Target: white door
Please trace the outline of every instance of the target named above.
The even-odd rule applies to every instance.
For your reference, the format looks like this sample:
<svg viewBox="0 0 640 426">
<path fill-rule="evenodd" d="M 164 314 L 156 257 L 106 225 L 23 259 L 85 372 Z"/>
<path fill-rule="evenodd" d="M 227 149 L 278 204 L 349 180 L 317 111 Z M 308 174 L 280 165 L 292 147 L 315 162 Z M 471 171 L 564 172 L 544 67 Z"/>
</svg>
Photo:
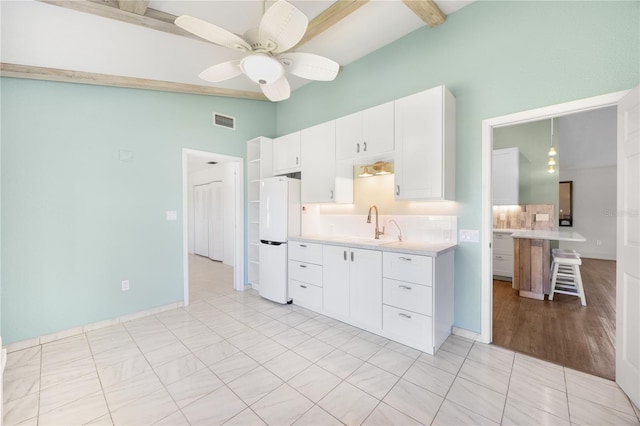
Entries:
<svg viewBox="0 0 640 426">
<path fill-rule="evenodd" d="M 640 261 L 640 189 L 640 125 L 639 88 L 636 87 L 618 103 L 618 173 L 617 184 L 618 188 L 617 253 L 616 326 L 616 381 L 636 405 L 640 407 Z"/>
<path fill-rule="evenodd" d="M 220 261 L 224 260 L 224 210 L 223 185 L 220 181 L 209 183 L 209 213 L 208 217 L 209 223 L 209 237 L 208 242 L 209 246 L 208 250 L 210 259 Z"/>
<path fill-rule="evenodd" d="M 289 184 L 287 178 L 283 177 L 274 177 L 261 180 L 260 186 L 260 221 L 259 236 L 260 240 L 279 242 L 286 242 L 288 237 L 288 192 Z"/>
<path fill-rule="evenodd" d="M 198 185 L 194 187 L 194 229 L 195 245 L 194 250 L 196 254 L 203 256 L 209 256 L 209 239 L 208 198 L 208 185 Z"/>
</svg>

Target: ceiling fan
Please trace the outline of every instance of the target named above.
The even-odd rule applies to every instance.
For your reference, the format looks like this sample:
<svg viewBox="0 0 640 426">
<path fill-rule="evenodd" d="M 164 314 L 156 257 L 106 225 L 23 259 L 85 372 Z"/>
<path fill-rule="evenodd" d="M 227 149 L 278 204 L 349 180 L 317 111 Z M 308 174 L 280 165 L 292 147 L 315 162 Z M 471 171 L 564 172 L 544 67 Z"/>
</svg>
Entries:
<svg viewBox="0 0 640 426">
<path fill-rule="evenodd" d="M 259 84 L 264 95 L 273 102 L 289 99 L 290 87 L 284 71 L 302 78 L 319 81 L 331 81 L 336 77 L 340 67 L 338 63 L 325 57 L 309 53 L 293 52 L 286 52 L 297 44 L 305 34 L 308 24 L 308 18 L 296 7 L 284 0 L 279 0 L 265 11 L 258 28 L 250 29 L 241 37 L 216 25 L 188 15 L 179 16 L 174 23 L 189 32 L 213 43 L 243 52 L 248 54 L 242 59 L 216 64 L 198 74 L 201 79 L 211 82 L 218 82 L 230 79 L 243 73 L 253 81 Z"/>
</svg>

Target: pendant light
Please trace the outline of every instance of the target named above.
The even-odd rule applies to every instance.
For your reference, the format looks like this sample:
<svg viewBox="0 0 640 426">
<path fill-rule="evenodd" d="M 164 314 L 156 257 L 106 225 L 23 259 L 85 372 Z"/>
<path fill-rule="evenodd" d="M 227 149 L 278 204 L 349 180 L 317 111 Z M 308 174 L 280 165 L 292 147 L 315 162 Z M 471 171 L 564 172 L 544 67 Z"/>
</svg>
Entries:
<svg viewBox="0 0 640 426">
<path fill-rule="evenodd" d="M 555 169 L 556 161 L 554 157 L 557 155 L 557 151 L 553 145 L 554 134 L 553 123 L 553 116 L 551 119 L 551 130 L 550 149 L 548 153 L 549 158 L 548 165 L 548 173 L 551 174 L 555 172 Z"/>
</svg>

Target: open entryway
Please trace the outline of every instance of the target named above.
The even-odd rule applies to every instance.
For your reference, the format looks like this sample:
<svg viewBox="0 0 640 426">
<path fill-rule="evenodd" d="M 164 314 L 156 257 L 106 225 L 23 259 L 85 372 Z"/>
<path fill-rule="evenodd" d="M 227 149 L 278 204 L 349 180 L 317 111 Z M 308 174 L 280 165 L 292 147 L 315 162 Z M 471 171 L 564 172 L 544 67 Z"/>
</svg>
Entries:
<svg viewBox="0 0 640 426">
<path fill-rule="evenodd" d="M 185 305 L 195 301 L 230 293 L 236 290 L 244 291 L 244 219 L 243 196 L 244 192 L 243 159 L 209 152 L 183 149 L 183 218 L 184 300 Z"/>
<path fill-rule="evenodd" d="M 509 115 L 483 121 L 483 206 L 482 239 L 487 243 L 482 246 L 482 340 L 488 343 L 493 342 L 493 252 L 491 244 L 494 224 L 491 179 L 493 138 L 494 130 L 503 127 L 549 119 L 607 107 L 618 107 L 617 120 L 618 125 L 617 158 L 617 206 L 611 213 L 616 219 L 617 228 L 616 303 L 615 321 L 617 325 L 615 345 L 616 363 L 616 381 L 635 403 L 639 404 L 640 370 L 640 335 L 637 311 L 640 301 L 638 270 L 638 248 L 640 241 L 638 222 L 638 169 L 640 165 L 638 150 L 638 89 L 630 90 Z"/>
<path fill-rule="evenodd" d="M 616 217 L 612 212 L 616 209 L 617 139 L 617 106 L 592 110 L 493 129 L 492 181 L 493 205 L 493 344 L 567 367 L 615 381 L 616 241 Z M 555 294 L 552 300 L 542 294 L 542 300 L 523 296 L 518 278 L 518 259 L 514 258 L 514 240 L 510 233 L 520 229 L 579 233 L 586 241 L 549 240 L 550 249 L 574 250 L 580 257 L 581 282 L 584 289 L 586 304 L 575 294 Z M 563 285 L 566 293 L 574 293 Z"/>
</svg>

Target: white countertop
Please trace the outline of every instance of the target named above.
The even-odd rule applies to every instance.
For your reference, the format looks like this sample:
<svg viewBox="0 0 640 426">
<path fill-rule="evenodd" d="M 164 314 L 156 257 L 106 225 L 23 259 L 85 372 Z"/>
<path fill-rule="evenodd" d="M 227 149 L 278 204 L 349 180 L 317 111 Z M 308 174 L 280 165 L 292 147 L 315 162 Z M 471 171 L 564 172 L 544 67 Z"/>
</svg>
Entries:
<svg viewBox="0 0 640 426">
<path fill-rule="evenodd" d="M 323 235 L 308 235 L 310 236 L 290 237 L 291 241 L 318 243 L 365 249 L 411 254 L 433 256 L 438 256 L 455 249 L 457 245 L 450 242 L 401 241 L 388 239 L 387 240 L 362 237 Z"/>
<path fill-rule="evenodd" d="M 571 231 L 545 230 L 517 230 L 510 235 L 514 238 L 538 239 L 547 240 L 566 241 L 581 242 L 586 242 L 586 238 L 577 232 Z"/>
</svg>

